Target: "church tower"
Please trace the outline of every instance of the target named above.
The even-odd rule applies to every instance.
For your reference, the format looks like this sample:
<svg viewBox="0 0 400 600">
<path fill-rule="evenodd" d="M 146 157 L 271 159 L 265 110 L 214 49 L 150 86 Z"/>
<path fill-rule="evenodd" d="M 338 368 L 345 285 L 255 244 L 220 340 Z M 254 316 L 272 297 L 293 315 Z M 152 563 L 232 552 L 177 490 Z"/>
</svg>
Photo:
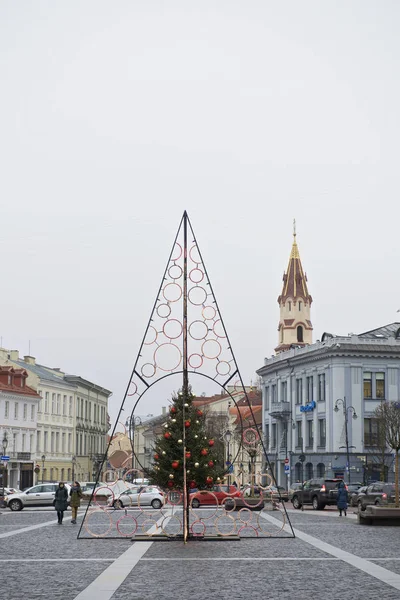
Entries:
<svg viewBox="0 0 400 600">
<path fill-rule="evenodd" d="M 275 350 L 276 354 L 288 349 L 292 346 L 304 346 L 312 343 L 312 332 L 313 328 L 310 318 L 310 310 L 312 302 L 312 298 L 308 291 L 307 284 L 307 277 L 303 270 L 298 249 L 296 238 L 296 225 L 294 220 L 293 239 L 293 243 L 287 270 L 283 277 L 283 286 L 281 295 L 277 298 L 280 306 L 280 319 L 278 328 L 279 336 L 279 343 Z"/>
</svg>

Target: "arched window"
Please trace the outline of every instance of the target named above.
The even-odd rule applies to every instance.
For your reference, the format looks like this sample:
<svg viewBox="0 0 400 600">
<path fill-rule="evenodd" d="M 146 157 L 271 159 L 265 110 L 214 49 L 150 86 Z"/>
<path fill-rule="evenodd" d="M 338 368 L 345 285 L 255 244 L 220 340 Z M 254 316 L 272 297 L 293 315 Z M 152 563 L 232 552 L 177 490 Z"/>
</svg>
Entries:
<svg viewBox="0 0 400 600">
<path fill-rule="evenodd" d="M 64 480 L 65 469 L 63 468 L 61 468 L 61 474 L 60 481 L 63 481 L 64 483 L 65 479 Z"/>
<path fill-rule="evenodd" d="M 297 342 L 303 342 L 303 328 L 300 324 L 297 328 Z"/>
<path fill-rule="evenodd" d="M 317 477 L 322 478 L 326 477 L 325 476 L 325 467 L 324 463 L 318 463 L 317 466 Z"/>
<path fill-rule="evenodd" d="M 305 467 L 305 479 L 308 480 L 313 478 L 313 467 L 312 463 L 307 463 Z"/>
<path fill-rule="evenodd" d="M 295 481 L 297 482 L 301 482 L 301 480 L 302 466 L 300 462 L 297 462 L 295 465 Z"/>
</svg>

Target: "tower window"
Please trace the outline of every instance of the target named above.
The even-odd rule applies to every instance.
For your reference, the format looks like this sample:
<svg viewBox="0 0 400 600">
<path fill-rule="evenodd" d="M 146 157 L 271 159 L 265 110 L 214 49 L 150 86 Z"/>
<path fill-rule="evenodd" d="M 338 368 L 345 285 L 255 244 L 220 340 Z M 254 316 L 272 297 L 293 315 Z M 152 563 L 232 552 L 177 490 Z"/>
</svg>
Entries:
<svg viewBox="0 0 400 600">
<path fill-rule="evenodd" d="M 290 300 L 288 303 L 288 310 L 291 311 L 291 308 L 292 304 Z"/>
<path fill-rule="evenodd" d="M 300 300 L 298 303 L 299 312 L 300 311 L 302 307 L 302 303 Z"/>
<path fill-rule="evenodd" d="M 303 342 L 303 328 L 300 324 L 297 328 L 297 342 Z"/>
</svg>

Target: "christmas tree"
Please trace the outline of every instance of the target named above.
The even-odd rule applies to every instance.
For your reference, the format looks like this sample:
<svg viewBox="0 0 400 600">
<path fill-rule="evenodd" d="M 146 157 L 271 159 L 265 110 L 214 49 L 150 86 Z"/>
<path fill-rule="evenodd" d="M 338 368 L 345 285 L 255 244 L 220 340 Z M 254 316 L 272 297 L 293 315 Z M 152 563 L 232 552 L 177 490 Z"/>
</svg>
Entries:
<svg viewBox="0 0 400 600">
<path fill-rule="evenodd" d="M 186 489 L 205 489 L 222 482 L 224 476 L 223 457 L 218 456 L 215 450 L 215 440 L 207 435 L 205 415 L 201 409 L 193 406 L 194 396 L 189 386 L 186 393 L 182 390 L 175 396 L 169 410 L 169 417 L 164 427 L 164 432 L 158 440 L 154 449 L 153 460 L 153 466 L 149 474 L 150 481 L 164 489 L 184 490 L 186 481 Z"/>
</svg>

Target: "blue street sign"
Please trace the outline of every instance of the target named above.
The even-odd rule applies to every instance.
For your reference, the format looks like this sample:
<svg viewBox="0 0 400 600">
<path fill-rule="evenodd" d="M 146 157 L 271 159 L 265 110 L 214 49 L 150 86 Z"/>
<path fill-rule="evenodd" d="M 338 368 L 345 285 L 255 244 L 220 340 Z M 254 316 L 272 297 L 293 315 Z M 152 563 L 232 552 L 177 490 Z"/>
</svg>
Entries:
<svg viewBox="0 0 400 600">
<path fill-rule="evenodd" d="M 10 459 L 10 457 L 8 456 L 1 456 L 0 460 L 3 461 L 9 461 Z"/>
<path fill-rule="evenodd" d="M 284 471 L 286 474 L 290 473 L 290 465 L 286 465 L 285 463 L 284 467 Z"/>
</svg>

